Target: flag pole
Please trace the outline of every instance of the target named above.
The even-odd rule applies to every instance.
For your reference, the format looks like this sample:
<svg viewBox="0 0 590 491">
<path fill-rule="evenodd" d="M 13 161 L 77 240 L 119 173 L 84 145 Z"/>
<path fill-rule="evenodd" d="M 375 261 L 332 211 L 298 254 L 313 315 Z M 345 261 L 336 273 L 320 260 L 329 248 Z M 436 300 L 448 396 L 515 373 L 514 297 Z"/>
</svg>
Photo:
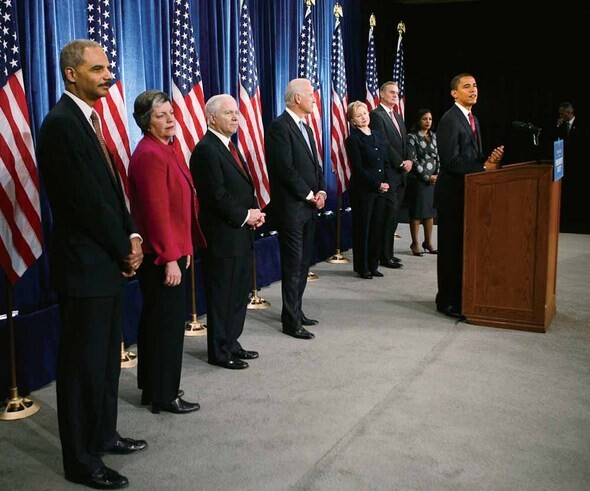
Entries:
<svg viewBox="0 0 590 491">
<path fill-rule="evenodd" d="M 340 253 L 340 247 L 341 225 L 341 206 L 342 196 L 338 194 L 337 214 L 336 218 L 337 222 L 336 233 L 336 252 L 334 255 L 327 259 L 327 262 L 333 264 L 345 264 L 350 263 L 349 259 Z"/>
<path fill-rule="evenodd" d="M 191 319 L 185 323 L 185 336 L 191 337 L 196 336 L 202 336 L 206 335 L 206 325 L 198 321 L 196 301 L 196 291 L 195 276 L 196 272 L 195 263 L 195 256 L 193 255 L 190 266 L 191 286 L 191 290 L 192 310 Z"/>
<path fill-rule="evenodd" d="M 247 307 L 249 309 L 265 309 L 271 306 L 271 303 L 259 296 L 258 295 L 257 290 L 256 267 L 256 252 L 254 249 L 253 258 L 253 288 L 251 298 L 249 303 Z"/>
<path fill-rule="evenodd" d="M 0 420 L 16 420 L 26 418 L 38 412 L 40 408 L 39 404 L 29 398 L 19 397 L 16 379 L 16 363 L 13 314 L 13 301 L 12 284 L 6 277 L 7 312 L 9 358 L 11 375 L 9 396 L 0 408 Z"/>
</svg>

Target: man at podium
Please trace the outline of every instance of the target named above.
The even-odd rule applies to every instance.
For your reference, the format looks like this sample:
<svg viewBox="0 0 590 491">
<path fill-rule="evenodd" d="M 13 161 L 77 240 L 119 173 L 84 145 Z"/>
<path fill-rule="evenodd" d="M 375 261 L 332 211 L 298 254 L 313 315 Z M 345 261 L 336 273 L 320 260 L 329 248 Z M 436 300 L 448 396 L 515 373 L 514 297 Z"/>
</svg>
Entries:
<svg viewBox="0 0 590 491">
<path fill-rule="evenodd" d="M 504 147 L 500 146 L 494 149 L 489 156 L 485 156 L 482 149 L 481 133 L 478 120 L 472 113 L 472 108 L 477 102 L 478 90 L 475 78 L 466 72 L 454 76 L 450 83 L 451 93 L 455 103 L 441 118 L 437 129 L 438 147 L 441 165 L 434 196 L 434 205 L 437 210 L 437 237 L 438 243 L 437 272 L 438 292 L 436 298 L 436 309 L 447 316 L 461 318 L 462 294 L 464 201 L 465 175 L 486 170 L 496 169 L 503 156 Z"/>
</svg>

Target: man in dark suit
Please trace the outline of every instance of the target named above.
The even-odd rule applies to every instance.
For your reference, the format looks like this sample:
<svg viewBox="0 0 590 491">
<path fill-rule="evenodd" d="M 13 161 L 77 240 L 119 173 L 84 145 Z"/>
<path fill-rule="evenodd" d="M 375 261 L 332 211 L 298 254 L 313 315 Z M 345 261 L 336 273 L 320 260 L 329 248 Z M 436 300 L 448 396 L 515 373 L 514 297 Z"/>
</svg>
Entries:
<svg viewBox="0 0 590 491">
<path fill-rule="evenodd" d="M 579 233 L 590 233 L 590 215 L 589 208 L 583 204 L 587 185 L 590 175 L 590 166 L 586 163 L 587 155 L 588 139 L 587 130 L 582 122 L 576 117 L 573 105 L 568 102 L 561 102 L 558 107 L 558 124 L 554 131 L 549 133 L 555 135 L 551 140 L 551 147 L 554 140 L 558 138 L 563 140 L 564 150 L 564 173 L 561 190 L 560 227 L 560 232 Z M 554 152 L 551 148 L 551 157 Z"/>
<path fill-rule="evenodd" d="M 249 367 L 246 361 L 258 358 L 259 354 L 255 351 L 244 350 L 238 340 L 243 331 L 248 301 L 248 294 L 252 286 L 252 274 L 254 247 L 254 229 L 264 224 L 265 214 L 259 208 L 254 192 L 253 182 L 246 164 L 231 140 L 231 136 L 237 132 L 239 112 L 234 98 L 226 93 L 210 97 L 205 108 L 208 120 L 208 130 L 195 147 L 190 160 L 190 167 L 201 205 L 199 216 L 208 245 L 205 251 L 207 312 L 208 363 L 231 369 L 241 369 Z"/>
<path fill-rule="evenodd" d="M 146 441 L 120 437 L 116 429 L 123 313 L 124 285 L 127 277 L 134 276 L 142 261 L 141 238 L 126 207 L 122 187 L 103 139 L 98 117 L 93 109 L 95 102 L 106 95 L 112 81 L 107 56 L 98 43 L 87 40 L 75 40 L 65 46 L 60 53 L 60 66 L 65 85 L 65 93 L 46 117 L 41 128 L 37 147 L 40 172 L 47 190 L 53 218 L 52 239 L 49 247 L 52 284 L 58 292 L 62 324 L 61 329 L 56 380 L 58 421 L 66 479 L 95 488 L 119 489 L 128 485 L 128 479 L 104 465 L 101 455 L 105 453 L 126 454 L 147 448 Z"/>
<path fill-rule="evenodd" d="M 434 203 L 437 210 L 437 232 L 438 244 L 437 267 L 438 292 L 436 298 L 436 310 L 452 317 L 462 318 L 463 225 L 464 221 L 464 193 L 465 175 L 497 168 L 503 156 L 504 146 L 496 147 L 488 158 L 483 154 L 479 122 L 471 112 L 472 107 L 477 103 L 478 91 L 476 81 L 470 74 L 462 73 L 454 77 L 451 82 L 451 95 L 456 103 L 441 117 L 437 130 L 438 148 L 441 166 L 435 188 Z"/>
<path fill-rule="evenodd" d="M 404 197 L 408 173 L 412 167 L 412 160 L 407 157 L 407 130 L 403 119 L 395 109 L 399 104 L 399 89 L 396 82 L 388 81 L 383 84 L 380 89 L 380 105 L 370 112 L 370 128 L 376 131 L 385 137 L 389 144 L 389 159 L 393 169 L 390 188 L 385 194 L 385 201 L 383 214 L 384 222 L 380 261 L 383 266 L 394 269 L 402 267 L 401 260 L 394 255 L 394 237 L 399 221 L 399 217 Z"/>
<path fill-rule="evenodd" d="M 266 152 L 271 191 L 271 206 L 278 229 L 281 260 L 282 286 L 282 308 L 281 319 L 284 334 L 300 339 L 313 339 L 314 335 L 303 327 L 317 324 L 317 320 L 307 318 L 302 311 L 302 299 L 306 285 L 314 242 L 317 212 L 323 208 L 327 197 L 324 175 L 318 159 L 316 142 L 310 127 L 304 122 L 304 118 L 313 112 L 315 101 L 313 87 L 309 80 L 301 78 L 290 81 L 285 92 L 286 110 L 272 122 L 266 134 Z"/>
</svg>

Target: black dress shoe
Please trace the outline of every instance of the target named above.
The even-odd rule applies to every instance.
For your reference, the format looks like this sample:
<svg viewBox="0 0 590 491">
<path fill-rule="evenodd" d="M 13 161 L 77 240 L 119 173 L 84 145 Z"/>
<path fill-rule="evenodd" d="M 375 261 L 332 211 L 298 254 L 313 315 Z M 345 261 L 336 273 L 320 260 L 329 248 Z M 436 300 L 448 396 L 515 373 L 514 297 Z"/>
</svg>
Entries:
<svg viewBox="0 0 590 491">
<path fill-rule="evenodd" d="M 373 277 L 382 277 L 384 276 L 380 271 L 376 270 L 374 271 L 372 271 L 371 274 Z"/>
<path fill-rule="evenodd" d="M 398 269 L 403 267 L 404 266 L 400 263 L 402 262 L 397 262 L 393 260 L 389 260 L 391 261 L 383 262 L 380 264 L 383 266 L 392 269 Z"/>
<path fill-rule="evenodd" d="M 437 310 L 447 316 L 457 318 L 462 318 L 463 316 L 460 311 L 456 310 L 453 306 L 449 305 L 444 308 L 437 308 Z"/>
<path fill-rule="evenodd" d="M 88 476 L 76 477 L 65 475 L 66 479 L 72 482 L 78 483 L 96 489 L 120 489 L 129 486 L 129 480 L 124 476 L 120 474 L 116 471 L 103 465 Z"/>
<path fill-rule="evenodd" d="M 250 351 L 241 349 L 233 353 L 232 354 L 232 355 L 241 360 L 250 360 L 255 359 L 259 357 L 259 353 L 255 351 Z"/>
<path fill-rule="evenodd" d="M 302 327 L 301 328 L 293 330 L 285 329 L 283 329 L 283 333 L 298 339 L 312 339 L 316 336 Z"/>
<path fill-rule="evenodd" d="M 359 277 L 363 279 L 373 279 L 373 277 L 371 273 L 359 273 Z"/>
<path fill-rule="evenodd" d="M 172 413 L 177 414 L 183 414 L 192 412 L 200 409 L 199 403 L 193 403 L 186 401 L 179 397 L 170 402 L 166 403 L 152 403 L 152 413 L 157 414 L 163 411 Z"/>
<path fill-rule="evenodd" d="M 210 363 L 224 368 L 231 369 L 244 369 L 249 367 L 248 363 L 238 358 L 230 358 L 232 359 L 226 361 L 216 362 Z"/>
<path fill-rule="evenodd" d="M 316 325 L 318 324 L 318 320 L 308 318 L 304 315 L 302 315 L 301 320 L 301 324 L 304 326 L 309 326 Z"/>
<path fill-rule="evenodd" d="M 135 452 L 140 451 L 148 447 L 148 443 L 144 440 L 137 440 L 129 438 L 120 437 L 113 445 L 104 451 L 104 453 L 113 454 L 129 454 Z"/>
<path fill-rule="evenodd" d="M 141 405 L 150 405 L 151 403 L 151 396 L 145 391 L 143 391 L 141 397 Z M 178 397 L 182 397 L 184 395 L 184 391 L 180 388 L 177 394 Z"/>
<path fill-rule="evenodd" d="M 392 260 L 397 263 L 401 263 L 402 261 L 401 259 L 395 256 L 394 257 L 393 255 Z"/>
</svg>

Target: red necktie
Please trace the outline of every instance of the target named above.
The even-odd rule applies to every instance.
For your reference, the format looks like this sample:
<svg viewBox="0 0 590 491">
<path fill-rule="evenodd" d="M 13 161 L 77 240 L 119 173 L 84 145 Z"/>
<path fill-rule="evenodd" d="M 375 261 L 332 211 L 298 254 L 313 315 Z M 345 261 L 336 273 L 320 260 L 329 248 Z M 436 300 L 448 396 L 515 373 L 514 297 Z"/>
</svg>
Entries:
<svg viewBox="0 0 590 491">
<path fill-rule="evenodd" d="M 99 117 L 97 113 L 93 110 L 90 117 L 92 122 L 92 125 L 96 134 L 101 147 L 105 157 L 109 170 L 114 178 L 115 176 L 115 172 L 112 160 L 108 151 L 107 146 L 102 133 L 99 122 Z"/>
<path fill-rule="evenodd" d="M 234 158 L 234 159 L 243 173 L 247 176 L 248 174 L 245 169 L 241 159 L 238 153 L 237 149 L 231 140 L 230 141 L 228 146 L 230 151 L 230 152 Z"/>
<path fill-rule="evenodd" d="M 390 116 L 400 136 L 402 135 L 400 127 L 396 117 L 395 116 L 393 108 L 390 112 Z"/>
<path fill-rule="evenodd" d="M 468 116 L 469 122 L 473 133 L 476 140 L 477 140 L 477 132 L 476 125 L 474 117 L 470 111 L 468 114 Z"/>
</svg>

